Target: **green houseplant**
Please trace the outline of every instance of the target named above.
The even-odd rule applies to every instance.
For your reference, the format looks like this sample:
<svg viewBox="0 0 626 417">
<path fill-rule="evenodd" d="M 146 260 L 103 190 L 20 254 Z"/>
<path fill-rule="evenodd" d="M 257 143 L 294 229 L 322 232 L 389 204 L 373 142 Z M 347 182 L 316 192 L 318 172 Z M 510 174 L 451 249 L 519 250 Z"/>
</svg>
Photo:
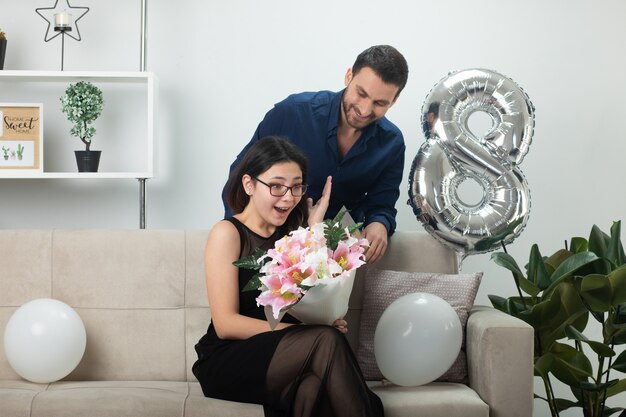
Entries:
<svg viewBox="0 0 626 417">
<path fill-rule="evenodd" d="M 607 417 L 623 409 L 606 407 L 606 398 L 626 391 L 626 351 L 617 354 L 616 347 L 626 344 L 626 258 L 620 238 L 621 222 L 613 222 L 609 236 L 594 225 L 588 239 L 573 237 L 566 248 L 557 251 L 549 257 L 542 256 L 537 244 L 533 245 L 524 272 L 506 251 L 491 254 L 495 263 L 511 271 L 519 295 L 507 298 L 493 295 L 489 296 L 493 306 L 530 324 L 535 330 L 534 367 L 535 375 L 541 378 L 545 386 L 546 396 L 534 395 L 539 399 L 547 401 L 552 416 L 558 416 L 560 411 L 573 407 L 582 407 L 584 417 Z M 554 378 L 568 386 L 574 399 L 556 398 L 553 389 Z M 591 340 L 585 333 L 590 319 L 596 321 L 601 328 L 601 340 Z M 595 370 L 589 357 L 597 359 Z"/>
<path fill-rule="evenodd" d="M 69 121 L 73 123 L 70 134 L 79 138 L 85 145 L 85 151 L 75 151 L 77 163 L 79 171 L 90 172 L 97 172 L 101 151 L 94 151 L 90 149 L 92 140 L 97 130 L 91 125 L 100 115 L 103 109 L 104 102 L 102 92 L 99 88 L 89 82 L 81 81 L 74 84 L 70 84 L 61 98 L 62 110 L 66 114 Z"/>
<path fill-rule="evenodd" d="M 5 32 L 0 28 L 0 70 L 3 70 L 6 51 L 7 41 Z"/>
</svg>

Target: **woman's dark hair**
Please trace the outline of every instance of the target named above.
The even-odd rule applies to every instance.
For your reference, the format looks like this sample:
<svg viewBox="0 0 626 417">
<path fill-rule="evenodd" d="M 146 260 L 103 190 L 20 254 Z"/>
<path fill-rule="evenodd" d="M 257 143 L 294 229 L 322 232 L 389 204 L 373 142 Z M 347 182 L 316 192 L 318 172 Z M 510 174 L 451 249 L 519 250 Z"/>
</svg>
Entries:
<svg viewBox="0 0 626 417">
<path fill-rule="evenodd" d="M 355 76 L 362 68 L 367 67 L 371 68 L 385 83 L 395 85 L 399 87 L 396 98 L 406 85 L 409 71 L 407 62 L 402 54 L 396 49 L 389 45 L 375 45 L 360 53 L 357 57 L 352 67 L 352 72 Z"/>
<path fill-rule="evenodd" d="M 277 163 L 294 162 L 298 164 L 302 172 L 303 183 L 307 184 L 308 161 L 302 152 L 294 145 L 286 139 L 275 136 L 267 136 L 255 142 L 246 152 L 240 163 L 230 175 L 227 185 L 227 203 L 234 213 L 241 213 L 249 202 L 251 197 L 245 192 L 241 179 L 245 174 L 249 175 L 253 180 Z M 290 214 L 284 226 L 290 231 L 305 223 L 309 210 L 304 196 Z"/>
</svg>

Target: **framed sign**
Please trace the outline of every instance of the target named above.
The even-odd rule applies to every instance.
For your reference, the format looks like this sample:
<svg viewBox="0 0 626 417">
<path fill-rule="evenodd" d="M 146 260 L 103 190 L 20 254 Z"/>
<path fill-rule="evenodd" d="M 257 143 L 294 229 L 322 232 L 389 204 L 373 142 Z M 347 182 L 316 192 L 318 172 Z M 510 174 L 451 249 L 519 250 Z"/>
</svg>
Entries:
<svg viewBox="0 0 626 417">
<path fill-rule="evenodd" d="M 0 170 L 22 170 L 43 172 L 43 103 L 0 103 Z"/>
</svg>

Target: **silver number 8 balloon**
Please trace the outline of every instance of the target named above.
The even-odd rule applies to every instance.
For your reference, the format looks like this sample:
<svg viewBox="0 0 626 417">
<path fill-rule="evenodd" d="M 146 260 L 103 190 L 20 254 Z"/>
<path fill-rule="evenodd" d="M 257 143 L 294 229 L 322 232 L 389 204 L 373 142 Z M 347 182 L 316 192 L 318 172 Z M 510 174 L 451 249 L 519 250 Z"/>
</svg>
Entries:
<svg viewBox="0 0 626 417">
<path fill-rule="evenodd" d="M 488 252 L 513 241 L 522 231 L 528 220 L 530 205 L 530 194 L 527 181 L 518 167 L 528 151 L 534 128 L 534 108 L 525 92 L 510 79 L 496 72 L 483 69 L 469 69 L 451 73 L 434 86 L 427 96 L 422 109 L 422 128 L 426 138 L 412 164 L 409 180 L 409 202 L 417 218 L 428 232 L 440 241 L 456 250 L 463 257 L 475 253 Z M 470 116 L 480 111 L 488 115 L 492 125 L 482 136 L 473 133 L 469 125 Z M 460 195 L 459 188 L 466 182 L 479 184 L 483 195 L 470 203 Z"/>
</svg>

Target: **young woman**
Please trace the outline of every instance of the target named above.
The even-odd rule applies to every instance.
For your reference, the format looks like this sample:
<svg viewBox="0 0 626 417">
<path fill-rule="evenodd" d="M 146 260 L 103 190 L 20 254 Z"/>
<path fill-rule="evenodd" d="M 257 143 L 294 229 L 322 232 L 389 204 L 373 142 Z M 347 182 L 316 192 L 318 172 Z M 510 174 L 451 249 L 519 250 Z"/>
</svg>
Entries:
<svg viewBox="0 0 626 417">
<path fill-rule="evenodd" d="M 347 331 L 347 322 L 338 319 L 333 326 L 299 324 L 287 314 L 274 331 L 270 331 L 263 310 L 255 301 L 258 293 L 241 291 L 255 271 L 234 267 L 232 262 L 253 253 L 258 246 L 267 251 L 280 238 L 298 226 L 322 221 L 327 207 L 331 190 L 331 177 L 327 179 L 322 196 L 316 204 L 305 198 L 307 161 L 300 151 L 286 140 L 275 137 L 266 137 L 254 144 L 231 176 L 227 186 L 228 202 L 235 215 L 216 224 L 209 234 L 205 254 L 206 283 L 212 318 L 208 330 L 195 347 L 199 358 L 192 368 L 206 396 L 233 401 L 263 404 L 266 416 L 318 417 L 373 417 L 384 416 L 381 400 L 367 388 L 355 358 L 343 334 Z"/>
</svg>

